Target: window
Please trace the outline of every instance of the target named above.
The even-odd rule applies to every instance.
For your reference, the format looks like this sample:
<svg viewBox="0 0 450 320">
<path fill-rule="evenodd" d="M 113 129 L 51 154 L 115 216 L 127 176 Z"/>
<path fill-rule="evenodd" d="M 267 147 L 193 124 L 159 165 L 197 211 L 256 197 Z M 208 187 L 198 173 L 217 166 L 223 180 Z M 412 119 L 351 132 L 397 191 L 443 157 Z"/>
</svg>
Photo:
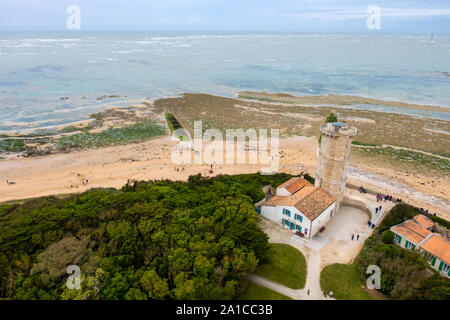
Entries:
<svg viewBox="0 0 450 320">
<path fill-rule="evenodd" d="M 283 215 L 287 215 L 287 216 L 291 217 L 291 212 L 288 210 L 284 208 L 283 209 Z"/>
<path fill-rule="evenodd" d="M 445 273 L 448 273 L 450 269 L 450 265 L 449 265 L 445 263 L 444 264 L 442 271 Z"/>
<path fill-rule="evenodd" d="M 308 230 L 309 229 L 305 228 L 305 232 L 304 232 L 306 236 L 308 234 Z"/>
<path fill-rule="evenodd" d="M 400 244 L 402 239 L 401 236 L 400 236 L 397 234 L 395 234 L 394 241 L 399 244 Z"/>
</svg>

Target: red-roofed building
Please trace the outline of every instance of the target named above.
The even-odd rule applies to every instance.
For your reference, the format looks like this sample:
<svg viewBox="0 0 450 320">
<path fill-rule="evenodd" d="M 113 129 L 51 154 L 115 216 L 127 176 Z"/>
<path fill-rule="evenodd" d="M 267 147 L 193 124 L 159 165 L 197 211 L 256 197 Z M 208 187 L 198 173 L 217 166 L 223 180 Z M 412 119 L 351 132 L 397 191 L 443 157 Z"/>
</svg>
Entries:
<svg viewBox="0 0 450 320">
<path fill-rule="evenodd" d="M 450 241 L 443 236 L 439 234 L 431 232 L 428 228 L 432 228 L 433 224 L 429 219 L 422 215 L 419 215 L 410 220 L 407 220 L 400 224 L 394 226 L 389 229 L 394 233 L 394 243 L 403 248 L 414 250 L 414 249 L 422 252 L 432 267 L 437 270 L 443 275 L 450 276 Z"/>
<path fill-rule="evenodd" d="M 332 217 L 336 203 L 336 199 L 322 188 L 314 186 L 302 177 L 295 177 L 282 184 L 277 188 L 275 197 L 261 203 L 261 215 L 293 231 L 302 233 L 305 237 L 310 238 L 320 231 Z"/>
</svg>

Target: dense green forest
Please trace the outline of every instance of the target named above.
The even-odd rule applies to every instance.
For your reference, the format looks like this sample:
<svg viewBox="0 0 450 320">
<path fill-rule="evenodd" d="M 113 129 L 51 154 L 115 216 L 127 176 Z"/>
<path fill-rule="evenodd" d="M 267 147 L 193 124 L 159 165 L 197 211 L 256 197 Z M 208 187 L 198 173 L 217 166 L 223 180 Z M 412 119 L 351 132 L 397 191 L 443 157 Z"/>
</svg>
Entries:
<svg viewBox="0 0 450 320">
<path fill-rule="evenodd" d="M 366 270 L 369 265 L 376 265 L 380 267 L 382 271 L 381 280 L 381 287 L 380 291 L 389 296 L 396 299 L 435 300 L 450 300 L 450 279 L 442 276 L 436 271 L 430 267 L 428 263 L 421 254 L 415 251 L 410 251 L 393 244 L 393 233 L 388 229 L 391 227 L 413 217 L 421 212 L 419 209 L 407 204 L 398 204 L 391 209 L 387 215 L 371 236 L 366 240 L 364 246 L 355 262 L 364 280 L 368 277 Z"/>
<path fill-rule="evenodd" d="M 258 217 L 253 204 L 265 197 L 261 189 L 266 184 L 277 186 L 291 177 L 286 174 L 267 176 L 254 174 L 209 178 L 191 176 L 187 182 L 158 181 L 138 182 L 124 186 L 121 190 L 111 189 L 93 189 L 81 194 L 62 199 L 51 197 L 30 200 L 22 204 L 0 205 L 0 298 L 15 299 L 232 299 L 237 297 L 245 285 L 244 276 L 255 269 L 259 261 L 264 260 L 268 246 L 267 236 L 257 227 Z M 81 289 L 67 289 L 66 282 L 69 276 L 66 269 L 68 265 L 78 265 L 81 271 Z"/>
</svg>

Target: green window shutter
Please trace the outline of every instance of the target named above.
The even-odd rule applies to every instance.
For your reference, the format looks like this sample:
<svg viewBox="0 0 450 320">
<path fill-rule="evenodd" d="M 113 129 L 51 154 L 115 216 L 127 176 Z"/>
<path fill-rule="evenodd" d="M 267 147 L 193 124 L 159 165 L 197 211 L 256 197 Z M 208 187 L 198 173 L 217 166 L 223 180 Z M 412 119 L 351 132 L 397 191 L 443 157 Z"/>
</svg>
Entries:
<svg viewBox="0 0 450 320">
<path fill-rule="evenodd" d="M 432 258 L 432 262 L 431 265 L 434 266 L 436 261 L 436 257 L 433 256 Z"/>
<path fill-rule="evenodd" d="M 398 238 L 398 243 L 400 244 L 402 240 L 402 237 L 398 235 L 397 234 Z"/>
<path fill-rule="evenodd" d="M 409 241 L 407 239 L 405 243 L 405 248 L 408 248 Z"/>
<path fill-rule="evenodd" d="M 442 270 L 444 263 L 442 260 L 441 262 L 438 269 L 440 270 L 438 271 L 442 271 Z"/>
</svg>

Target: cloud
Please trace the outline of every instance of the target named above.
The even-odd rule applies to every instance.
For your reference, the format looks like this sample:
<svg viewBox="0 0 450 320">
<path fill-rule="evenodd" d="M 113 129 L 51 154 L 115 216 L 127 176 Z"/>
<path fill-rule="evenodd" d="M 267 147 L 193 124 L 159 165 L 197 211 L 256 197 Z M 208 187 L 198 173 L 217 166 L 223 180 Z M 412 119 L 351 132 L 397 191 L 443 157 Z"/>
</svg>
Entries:
<svg viewBox="0 0 450 320">
<path fill-rule="evenodd" d="M 368 14 L 367 11 L 367 7 L 308 7 L 295 12 L 281 13 L 276 14 L 285 17 L 308 19 L 337 20 L 343 20 L 367 18 Z M 442 8 L 444 9 L 421 9 L 417 8 L 413 9 L 401 8 L 390 8 L 380 7 L 382 17 L 399 17 L 414 18 L 418 17 L 421 18 L 441 16 L 450 16 L 450 9 Z"/>
<path fill-rule="evenodd" d="M 188 22 L 193 24 L 197 24 L 201 22 L 201 19 L 199 15 L 197 14 L 191 14 L 188 18 Z"/>
</svg>

